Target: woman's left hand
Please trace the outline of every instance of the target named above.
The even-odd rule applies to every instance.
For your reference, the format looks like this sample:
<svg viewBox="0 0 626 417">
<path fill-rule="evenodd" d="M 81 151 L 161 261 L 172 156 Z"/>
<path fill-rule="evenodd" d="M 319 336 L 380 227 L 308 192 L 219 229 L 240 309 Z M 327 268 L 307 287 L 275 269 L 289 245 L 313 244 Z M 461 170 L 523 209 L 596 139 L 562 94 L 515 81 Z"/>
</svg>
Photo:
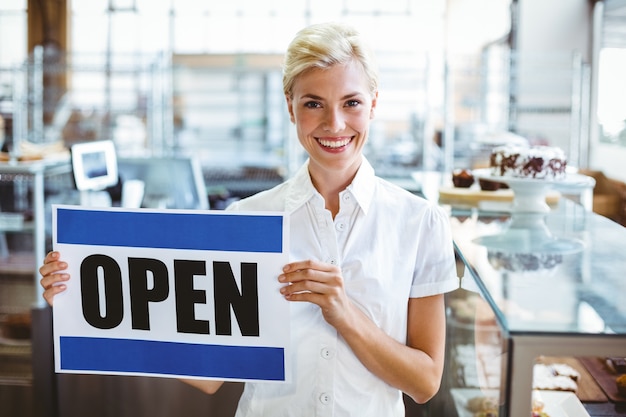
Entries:
<svg viewBox="0 0 626 417">
<path fill-rule="evenodd" d="M 288 284 L 281 288 L 281 292 L 288 301 L 310 302 L 319 306 L 326 321 L 335 327 L 339 326 L 341 320 L 345 319 L 351 304 L 345 292 L 343 276 L 339 267 L 331 264 L 310 260 L 288 263 L 283 269 L 283 273 L 278 278 L 281 283 Z"/>
</svg>

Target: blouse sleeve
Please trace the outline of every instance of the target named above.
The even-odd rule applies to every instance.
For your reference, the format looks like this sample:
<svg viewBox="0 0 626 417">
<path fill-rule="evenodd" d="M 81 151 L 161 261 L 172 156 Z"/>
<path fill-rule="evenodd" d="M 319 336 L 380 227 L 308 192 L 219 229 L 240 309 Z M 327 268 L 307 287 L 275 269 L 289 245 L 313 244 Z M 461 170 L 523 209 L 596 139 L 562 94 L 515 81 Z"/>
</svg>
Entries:
<svg viewBox="0 0 626 417">
<path fill-rule="evenodd" d="M 419 239 L 410 297 L 414 298 L 423 297 L 444 293 L 459 288 L 459 278 L 457 277 L 453 243 L 448 217 L 442 208 L 431 204 L 424 211 L 421 221 L 418 239 Z"/>
</svg>

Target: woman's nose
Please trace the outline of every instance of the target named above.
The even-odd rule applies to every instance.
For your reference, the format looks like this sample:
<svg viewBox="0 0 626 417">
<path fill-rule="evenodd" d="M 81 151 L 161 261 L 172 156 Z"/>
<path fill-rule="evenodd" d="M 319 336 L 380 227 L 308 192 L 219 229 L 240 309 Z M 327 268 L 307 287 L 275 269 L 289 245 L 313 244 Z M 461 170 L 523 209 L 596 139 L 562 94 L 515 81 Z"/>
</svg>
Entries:
<svg viewBox="0 0 626 417">
<path fill-rule="evenodd" d="M 345 121 L 343 116 L 340 110 L 334 109 L 328 109 L 325 113 L 324 125 L 323 127 L 326 131 L 333 132 L 338 132 L 343 130 L 345 126 Z"/>
</svg>

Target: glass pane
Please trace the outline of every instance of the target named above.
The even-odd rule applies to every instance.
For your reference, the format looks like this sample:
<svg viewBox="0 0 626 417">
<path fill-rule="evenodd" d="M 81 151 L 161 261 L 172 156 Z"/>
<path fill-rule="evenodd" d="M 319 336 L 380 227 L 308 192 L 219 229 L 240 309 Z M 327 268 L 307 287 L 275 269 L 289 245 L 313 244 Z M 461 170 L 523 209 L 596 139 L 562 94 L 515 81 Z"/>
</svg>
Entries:
<svg viewBox="0 0 626 417">
<path fill-rule="evenodd" d="M 337 17 L 341 8 L 341 2 L 334 0 L 317 0 L 314 2 L 309 2 L 305 0 L 274 0 L 272 9 L 276 16 L 283 16 L 304 17 L 307 10 L 307 3 L 312 3 L 311 8 L 316 10 L 325 11 L 334 16 L 333 19 Z"/>
<path fill-rule="evenodd" d="M 73 94 L 72 96 L 75 107 L 91 109 L 103 106 L 104 98 L 103 100 L 104 94 L 105 78 L 103 73 L 97 73 L 93 72 L 89 73 L 83 72 L 75 72 L 72 77 Z"/>
<path fill-rule="evenodd" d="M 172 2 L 172 8 L 178 15 L 179 13 L 186 14 L 200 14 L 206 12 L 208 8 L 205 2 L 194 0 L 177 0 Z M 212 2 L 215 3 L 225 3 L 219 6 L 221 7 L 226 7 L 226 4 L 237 4 L 233 1 L 225 1 L 223 2 Z M 211 10 L 216 6 L 211 5 Z"/>
<path fill-rule="evenodd" d="M 77 14 L 90 13 L 99 13 L 97 14 L 105 13 L 108 9 L 108 0 L 90 0 L 88 1 L 73 1 L 71 4 L 72 12 Z"/>
<path fill-rule="evenodd" d="M 274 22 L 274 18 L 268 18 L 265 16 L 244 16 L 238 20 L 236 33 L 237 39 L 237 50 L 247 52 L 265 52 L 269 50 L 274 39 L 272 35 L 273 29 L 277 26 Z"/>
<path fill-rule="evenodd" d="M 618 144 L 626 146 L 626 80 L 623 75 L 626 73 L 626 49 L 608 48 L 603 48 L 600 53 L 598 85 L 598 120 L 601 129 L 600 138 L 602 142 Z"/>
<path fill-rule="evenodd" d="M 135 0 L 111 0 L 112 6 L 113 9 L 122 10 L 126 10 L 133 9 L 135 6 Z"/>
<path fill-rule="evenodd" d="M 311 2 L 314 4 L 310 4 L 311 19 L 317 22 L 337 20 L 342 14 L 344 10 L 344 3 L 333 0 L 319 0 L 321 1 Z M 300 3 L 299 7 L 300 11 L 299 12 L 303 17 L 307 6 Z M 292 6 L 292 13 L 298 13 L 294 6 Z"/>
<path fill-rule="evenodd" d="M 15 65 L 23 61 L 26 57 L 26 36 L 26 18 L 25 14 L 8 16 L 4 15 L 0 15 L 0 45 L 3 45 L 0 49 L 0 67 L 6 67 Z"/>
<path fill-rule="evenodd" d="M 373 14 L 403 14 L 409 12 L 412 6 L 411 3 L 426 3 L 431 4 L 435 2 L 412 2 L 409 0 L 345 0 L 345 7 L 348 14 L 358 13 Z"/>
<path fill-rule="evenodd" d="M 135 52 L 139 50 L 137 24 L 138 20 L 135 13 L 113 13 L 111 17 L 111 50 L 116 53 Z"/>
<path fill-rule="evenodd" d="M 0 0 L 0 10 L 3 11 L 25 11 L 27 8 L 27 1 L 25 0 Z"/>
<path fill-rule="evenodd" d="M 263 16 L 267 16 L 275 9 L 274 2 L 263 2 L 256 0 L 240 0 L 240 11 L 243 16 L 253 16 L 258 17 Z"/>
<path fill-rule="evenodd" d="M 502 334 L 488 305 L 478 292 L 462 289 L 446 294 L 448 337 L 446 363 L 451 367 L 444 375 L 441 388 L 435 400 L 429 402 L 430 415 L 497 415 L 504 399 L 501 390 L 501 381 L 505 380 L 507 355 Z M 456 409 L 456 413 L 450 410 L 451 405 Z"/>
<path fill-rule="evenodd" d="M 268 44 L 268 51 L 281 54 L 285 52 L 289 43 L 298 31 L 308 23 L 305 16 L 295 16 L 281 19 L 276 19 L 276 23 L 272 29 L 273 39 L 270 46 Z"/>
<path fill-rule="evenodd" d="M 169 18 L 167 14 L 161 15 L 140 15 L 138 20 L 140 24 L 136 28 L 139 39 L 140 47 L 141 51 L 147 53 L 151 53 L 159 51 L 167 51 L 171 49 L 170 40 L 170 27 Z"/>
<path fill-rule="evenodd" d="M 170 0 L 136 0 L 137 8 L 138 12 L 143 15 L 161 15 L 166 16 L 169 12 L 171 3 L 174 2 Z"/>
<path fill-rule="evenodd" d="M 79 54 L 86 52 L 92 52 L 103 53 L 106 51 L 108 27 L 108 20 L 104 15 L 84 16 L 80 16 L 74 15 L 73 19 L 72 42 L 72 48 L 74 53 Z"/>
<path fill-rule="evenodd" d="M 208 24 L 205 16 L 174 16 L 174 51 L 178 53 L 199 53 L 207 51 L 206 43 L 211 41 L 206 32 L 214 23 Z M 222 39 L 228 43 L 229 37 L 224 34 L 218 34 L 218 39 Z"/>
</svg>

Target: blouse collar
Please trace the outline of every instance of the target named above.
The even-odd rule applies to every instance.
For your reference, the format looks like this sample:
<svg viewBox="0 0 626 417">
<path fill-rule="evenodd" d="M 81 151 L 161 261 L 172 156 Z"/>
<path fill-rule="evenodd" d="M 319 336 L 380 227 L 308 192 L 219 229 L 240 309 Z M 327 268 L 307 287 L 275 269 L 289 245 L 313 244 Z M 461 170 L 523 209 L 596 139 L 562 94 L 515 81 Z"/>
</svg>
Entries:
<svg viewBox="0 0 626 417">
<path fill-rule="evenodd" d="M 317 196 L 321 197 L 313 185 L 310 176 L 308 168 L 309 164 L 308 159 L 299 169 L 294 176 L 289 182 L 289 188 L 287 195 L 285 206 L 286 212 L 291 213 L 299 208 L 314 197 Z M 342 193 L 350 192 L 355 198 L 362 210 L 367 213 L 373 199 L 375 186 L 375 173 L 373 168 L 367 159 L 363 157 L 362 162 L 353 181 Z"/>
</svg>

